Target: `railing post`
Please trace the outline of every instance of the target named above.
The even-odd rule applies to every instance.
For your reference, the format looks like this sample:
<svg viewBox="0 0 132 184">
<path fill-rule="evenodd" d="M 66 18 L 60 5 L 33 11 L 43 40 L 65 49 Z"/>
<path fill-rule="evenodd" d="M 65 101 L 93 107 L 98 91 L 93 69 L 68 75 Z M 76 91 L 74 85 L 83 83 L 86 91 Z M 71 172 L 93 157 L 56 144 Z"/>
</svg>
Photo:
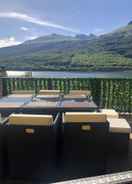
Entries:
<svg viewBox="0 0 132 184">
<path fill-rule="evenodd" d="M 0 99 L 3 95 L 3 81 L 1 77 L 0 80 Z"/>
<path fill-rule="evenodd" d="M 6 71 L 4 67 L 1 67 L 0 72 L 0 97 L 4 96 L 4 83 L 3 85 L 4 82 L 2 77 L 6 77 Z"/>
<path fill-rule="evenodd" d="M 48 79 L 48 89 L 51 90 L 52 90 L 52 80 L 50 79 Z"/>
</svg>

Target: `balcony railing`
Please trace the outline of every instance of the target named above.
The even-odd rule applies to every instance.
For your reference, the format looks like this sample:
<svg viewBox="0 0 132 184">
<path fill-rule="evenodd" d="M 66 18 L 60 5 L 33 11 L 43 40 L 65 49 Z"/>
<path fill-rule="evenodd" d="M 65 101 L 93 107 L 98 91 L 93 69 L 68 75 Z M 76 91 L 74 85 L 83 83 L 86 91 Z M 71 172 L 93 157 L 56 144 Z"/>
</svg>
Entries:
<svg viewBox="0 0 132 184">
<path fill-rule="evenodd" d="M 35 90 L 35 94 L 36 92 L 37 94 L 40 89 L 58 89 L 66 93 L 68 93 L 70 89 L 71 90 L 78 89 L 87 90 L 91 90 L 94 101 L 101 107 L 108 108 L 113 108 L 121 112 L 132 112 L 132 79 L 115 79 L 97 78 L 99 79 L 93 78 L 10 78 L 6 77 L 8 78 L 0 78 L 1 82 L 1 89 L 3 88 L 2 92 L 4 96 L 10 94 L 14 90 Z"/>
</svg>

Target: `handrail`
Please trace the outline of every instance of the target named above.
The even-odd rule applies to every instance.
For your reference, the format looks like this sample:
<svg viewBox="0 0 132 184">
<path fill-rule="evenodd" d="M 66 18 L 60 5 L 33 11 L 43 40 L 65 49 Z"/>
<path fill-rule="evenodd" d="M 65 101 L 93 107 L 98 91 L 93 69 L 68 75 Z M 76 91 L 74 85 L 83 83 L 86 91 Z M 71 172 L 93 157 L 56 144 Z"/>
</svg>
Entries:
<svg viewBox="0 0 132 184">
<path fill-rule="evenodd" d="M 63 182 L 53 183 L 56 184 L 124 184 L 130 182 L 128 183 L 132 182 L 132 171 L 128 171 L 124 172 L 116 173 L 112 174 L 108 174 L 94 177 L 83 178 L 74 180 L 65 181 Z"/>
<path fill-rule="evenodd" d="M 126 78 L 122 77 L 118 78 L 120 77 L 111 77 L 105 78 L 101 77 L 95 78 L 97 77 L 59 77 L 61 78 L 55 77 L 1 77 L 0 75 L 0 79 L 33 79 L 31 80 L 38 79 L 57 79 L 58 80 L 60 79 L 64 80 L 62 79 L 66 80 L 71 79 L 71 80 L 78 79 L 92 79 L 90 80 L 94 79 L 95 81 L 95 79 L 100 80 L 132 80 L 132 76 L 131 78 L 129 77 L 124 77 Z"/>
</svg>

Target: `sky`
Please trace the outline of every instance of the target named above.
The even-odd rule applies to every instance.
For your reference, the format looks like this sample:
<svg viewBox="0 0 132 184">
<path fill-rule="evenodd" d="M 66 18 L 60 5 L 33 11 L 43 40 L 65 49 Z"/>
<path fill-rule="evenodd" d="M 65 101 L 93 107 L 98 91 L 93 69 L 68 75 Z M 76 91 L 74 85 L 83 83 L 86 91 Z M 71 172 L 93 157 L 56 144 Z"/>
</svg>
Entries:
<svg viewBox="0 0 132 184">
<path fill-rule="evenodd" d="M 120 27 L 125 26 L 128 22 L 132 20 L 132 0 L 4 0 L 0 0 L 0 47 L 2 47 L 19 44 L 26 40 L 33 39 L 37 37 L 46 35 L 54 33 L 58 34 L 62 34 L 74 36 L 76 34 L 88 34 L 93 33 L 97 35 L 100 35 L 105 33 L 110 32 Z"/>
</svg>

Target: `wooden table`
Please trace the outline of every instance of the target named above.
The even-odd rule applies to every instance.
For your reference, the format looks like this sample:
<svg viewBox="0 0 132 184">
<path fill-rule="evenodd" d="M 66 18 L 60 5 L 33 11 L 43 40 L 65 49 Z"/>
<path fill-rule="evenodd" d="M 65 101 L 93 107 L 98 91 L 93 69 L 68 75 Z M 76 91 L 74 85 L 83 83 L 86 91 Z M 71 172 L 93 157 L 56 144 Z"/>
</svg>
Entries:
<svg viewBox="0 0 132 184">
<path fill-rule="evenodd" d="M 10 97 L 5 98 L 0 100 L 0 113 L 10 114 L 14 112 L 15 113 L 24 113 L 49 114 L 53 114 L 59 112 L 72 112 L 86 111 L 84 112 L 96 111 L 98 108 L 96 104 L 92 101 L 88 101 L 87 99 L 69 99 L 60 99 L 58 100 L 54 99 L 50 99 L 44 100 L 37 98 L 24 98 L 18 97 L 20 98 Z M 9 100 L 6 99 L 10 98 L 9 99 Z"/>
<path fill-rule="evenodd" d="M 6 116 L 7 116 L 12 113 L 15 112 L 19 112 L 20 107 L 27 103 L 28 103 L 32 100 L 33 96 L 28 94 L 29 95 L 25 94 L 21 94 L 23 95 L 18 94 L 18 95 L 13 94 L 2 98 L 0 98 L 0 113 L 2 113 Z"/>
</svg>

